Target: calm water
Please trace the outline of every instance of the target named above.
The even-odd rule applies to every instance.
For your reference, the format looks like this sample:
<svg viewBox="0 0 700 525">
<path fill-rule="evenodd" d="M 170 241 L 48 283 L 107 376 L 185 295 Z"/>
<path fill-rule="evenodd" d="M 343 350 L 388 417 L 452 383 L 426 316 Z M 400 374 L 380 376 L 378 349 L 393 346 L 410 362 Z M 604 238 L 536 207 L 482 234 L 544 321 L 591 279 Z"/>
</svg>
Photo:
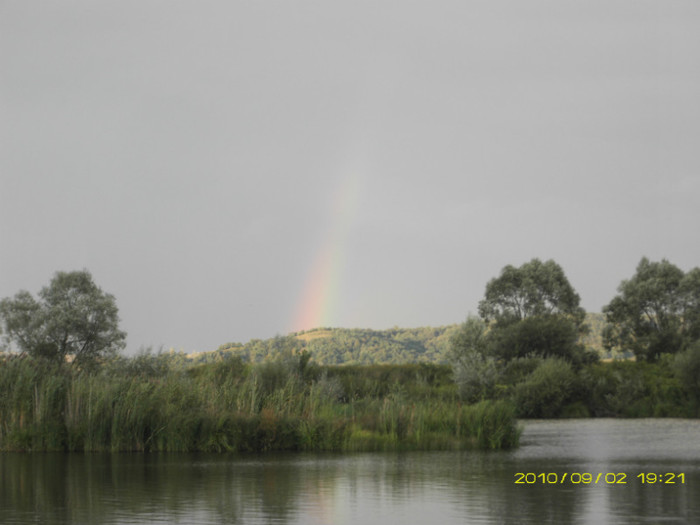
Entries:
<svg viewBox="0 0 700 525">
<path fill-rule="evenodd" d="M 129 524 L 140 523 L 225 524 L 412 524 L 589 523 L 593 524 L 700 523 L 700 421 L 658 420 L 579 420 L 526 422 L 518 451 L 498 453 L 481 452 L 330 455 L 282 455 L 258 457 L 190 454 L 152 455 L 124 454 L 114 455 L 0 454 L 0 524 Z M 643 484 L 636 474 L 643 473 L 684 473 L 684 484 L 677 475 L 675 484 Z M 516 484 L 517 473 L 550 473 L 549 481 L 560 481 L 566 473 L 565 483 Z M 603 474 L 597 483 L 570 483 L 573 473 Z M 625 473 L 626 483 L 605 483 L 606 472 L 610 481 L 620 481 Z"/>
</svg>

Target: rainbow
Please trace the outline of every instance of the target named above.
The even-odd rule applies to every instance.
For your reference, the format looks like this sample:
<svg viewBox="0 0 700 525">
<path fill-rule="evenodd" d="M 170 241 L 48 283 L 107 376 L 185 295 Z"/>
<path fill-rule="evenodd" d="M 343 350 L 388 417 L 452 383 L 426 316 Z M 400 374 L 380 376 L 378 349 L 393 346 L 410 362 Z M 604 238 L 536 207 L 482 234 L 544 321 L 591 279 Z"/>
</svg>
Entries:
<svg viewBox="0 0 700 525">
<path fill-rule="evenodd" d="M 328 230 L 311 266 L 299 301 L 295 309 L 290 331 L 296 332 L 329 325 L 336 319 L 337 309 L 340 297 L 340 283 L 345 260 L 344 251 L 349 230 L 356 213 L 358 197 L 360 189 L 360 178 L 355 174 L 341 180 L 332 203 Z"/>
</svg>

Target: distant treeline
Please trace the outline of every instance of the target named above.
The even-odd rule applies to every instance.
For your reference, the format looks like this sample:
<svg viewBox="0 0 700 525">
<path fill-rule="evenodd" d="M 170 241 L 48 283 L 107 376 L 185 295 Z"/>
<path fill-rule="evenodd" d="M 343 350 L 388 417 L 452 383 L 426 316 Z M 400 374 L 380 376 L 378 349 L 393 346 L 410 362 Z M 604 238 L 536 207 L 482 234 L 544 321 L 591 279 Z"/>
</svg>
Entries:
<svg viewBox="0 0 700 525">
<path fill-rule="evenodd" d="M 343 364 L 392 364 L 415 363 L 446 363 L 446 350 L 449 346 L 450 338 L 457 328 L 457 325 L 444 327 L 404 329 L 398 328 L 384 330 L 324 328 L 263 340 L 252 340 L 245 344 L 228 344 L 220 346 L 212 355 L 200 354 L 198 359 L 205 360 L 230 352 L 252 362 L 261 362 L 289 352 L 299 353 L 306 350 L 315 363 L 324 365 Z"/>
<path fill-rule="evenodd" d="M 258 362 L 276 358 L 288 352 L 299 353 L 305 351 L 309 353 L 313 362 L 322 365 L 351 364 L 390 364 L 423 363 L 447 364 L 451 338 L 459 331 L 461 325 L 455 324 L 438 327 L 406 328 L 395 328 L 383 330 L 333 328 L 320 328 L 265 340 L 254 339 L 246 343 L 229 343 L 221 345 L 217 350 L 190 355 L 180 354 L 179 359 L 196 363 L 214 362 L 231 355 L 238 356 L 247 361 Z M 609 357 L 602 344 L 602 334 L 605 324 L 604 314 L 587 313 L 584 324 L 590 329 L 581 336 L 581 344 L 603 357 Z"/>
</svg>

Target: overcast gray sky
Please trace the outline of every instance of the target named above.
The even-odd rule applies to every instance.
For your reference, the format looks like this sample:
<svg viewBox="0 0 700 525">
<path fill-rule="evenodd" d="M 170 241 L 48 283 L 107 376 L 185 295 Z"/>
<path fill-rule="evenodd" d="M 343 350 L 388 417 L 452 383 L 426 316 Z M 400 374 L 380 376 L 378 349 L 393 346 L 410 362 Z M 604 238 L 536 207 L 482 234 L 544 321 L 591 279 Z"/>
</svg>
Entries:
<svg viewBox="0 0 700 525">
<path fill-rule="evenodd" d="M 615 294 L 619 281 L 632 275 L 641 257 L 666 258 L 686 271 L 700 264 L 700 1 L 624 0 L 347 1 L 0 1 L 0 298 L 24 289 L 36 293 L 58 271 L 90 269 L 97 284 L 116 297 L 130 352 L 149 345 L 193 351 L 211 350 L 226 342 L 265 338 L 317 323 L 327 326 L 377 328 L 443 325 L 462 321 L 477 308 L 486 284 L 507 264 L 519 265 L 535 257 L 558 261 L 589 311 L 599 311 Z"/>
</svg>

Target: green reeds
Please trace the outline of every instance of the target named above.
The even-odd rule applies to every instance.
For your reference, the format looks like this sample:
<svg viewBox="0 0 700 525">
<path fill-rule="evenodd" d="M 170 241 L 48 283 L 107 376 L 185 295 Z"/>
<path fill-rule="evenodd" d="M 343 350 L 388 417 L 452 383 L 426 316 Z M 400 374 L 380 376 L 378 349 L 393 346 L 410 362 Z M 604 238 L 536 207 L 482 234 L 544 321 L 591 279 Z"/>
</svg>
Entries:
<svg viewBox="0 0 700 525">
<path fill-rule="evenodd" d="M 408 450 L 481 448 L 490 449 L 516 446 L 518 436 L 513 408 L 504 402 L 484 402 L 471 406 L 462 406 L 454 395 L 445 395 L 445 386 L 422 381 L 416 389 L 414 371 L 407 368 L 370 370 L 369 380 L 358 366 L 353 370 L 305 369 L 294 360 L 252 365 L 235 360 L 185 369 L 168 366 L 164 356 L 143 355 L 131 360 L 119 360 L 89 374 L 25 358 L 11 358 L 0 362 L 0 450 L 265 452 L 275 450 L 333 451 Z M 346 387 L 359 384 L 363 387 L 349 395 Z"/>
</svg>

